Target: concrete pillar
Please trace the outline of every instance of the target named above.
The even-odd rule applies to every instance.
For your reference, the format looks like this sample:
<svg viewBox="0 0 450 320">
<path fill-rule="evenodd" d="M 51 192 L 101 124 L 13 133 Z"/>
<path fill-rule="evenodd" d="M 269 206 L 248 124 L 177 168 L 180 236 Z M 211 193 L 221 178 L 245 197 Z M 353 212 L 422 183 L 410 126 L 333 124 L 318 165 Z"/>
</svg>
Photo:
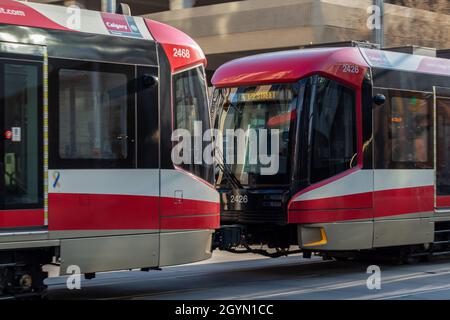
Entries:
<svg viewBox="0 0 450 320">
<path fill-rule="evenodd" d="M 195 0 L 170 0 L 170 10 L 174 10 L 188 8 L 192 8 L 195 4 Z"/>
<path fill-rule="evenodd" d="M 381 23 L 380 28 L 375 28 L 374 30 L 373 39 L 375 43 L 379 44 L 382 49 L 385 45 L 384 33 L 385 29 L 384 24 L 384 0 L 374 0 L 374 5 L 378 6 L 380 9 L 380 17 Z"/>
</svg>

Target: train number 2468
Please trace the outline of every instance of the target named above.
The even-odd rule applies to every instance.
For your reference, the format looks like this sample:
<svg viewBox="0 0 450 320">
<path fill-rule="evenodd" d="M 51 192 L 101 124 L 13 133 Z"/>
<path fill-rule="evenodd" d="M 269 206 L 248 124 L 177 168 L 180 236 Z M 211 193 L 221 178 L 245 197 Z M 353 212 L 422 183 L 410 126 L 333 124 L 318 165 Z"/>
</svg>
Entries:
<svg viewBox="0 0 450 320">
<path fill-rule="evenodd" d="M 190 59 L 191 55 L 191 53 L 189 49 L 175 48 L 173 48 L 173 57 L 178 58 Z"/>
</svg>

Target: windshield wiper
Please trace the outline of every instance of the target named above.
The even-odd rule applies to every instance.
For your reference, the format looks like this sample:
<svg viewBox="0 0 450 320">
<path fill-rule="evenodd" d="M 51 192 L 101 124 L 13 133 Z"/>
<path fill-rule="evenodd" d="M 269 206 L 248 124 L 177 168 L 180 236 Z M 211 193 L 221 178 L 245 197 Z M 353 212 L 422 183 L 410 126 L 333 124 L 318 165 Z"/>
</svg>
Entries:
<svg viewBox="0 0 450 320">
<path fill-rule="evenodd" d="M 220 149 L 215 149 L 216 154 L 218 154 L 220 158 L 220 162 L 218 161 L 217 160 L 217 165 L 222 172 L 233 189 L 237 190 L 242 189 L 243 189 L 243 187 L 240 181 L 234 174 L 232 170 L 226 162 L 223 154 Z"/>
<path fill-rule="evenodd" d="M 234 174 L 232 170 L 226 162 L 225 158 L 221 150 L 215 147 L 215 155 L 219 155 L 221 161 L 216 161 L 217 166 L 223 174 L 231 187 L 235 190 L 244 189 L 240 181 Z M 212 101 L 211 107 L 216 117 L 216 112 L 219 112 L 219 109 L 216 110 L 217 104 L 220 106 L 220 110 L 224 110 L 224 105 L 223 101 L 229 96 L 229 90 L 226 95 L 223 90 L 218 90 L 218 95 L 214 94 Z M 228 105 L 234 109 L 239 113 L 243 112 L 236 106 L 229 102 L 228 101 Z"/>
<path fill-rule="evenodd" d="M 243 110 L 236 105 L 230 102 L 229 101 L 229 106 L 235 110 L 238 114 L 243 114 Z"/>
</svg>

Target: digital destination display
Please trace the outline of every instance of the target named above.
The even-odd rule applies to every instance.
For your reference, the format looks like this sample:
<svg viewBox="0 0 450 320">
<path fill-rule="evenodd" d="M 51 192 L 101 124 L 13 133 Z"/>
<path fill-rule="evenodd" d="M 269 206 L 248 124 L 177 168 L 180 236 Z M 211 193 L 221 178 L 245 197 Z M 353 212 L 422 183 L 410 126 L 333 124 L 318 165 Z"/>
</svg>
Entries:
<svg viewBox="0 0 450 320">
<path fill-rule="evenodd" d="M 287 101 L 291 101 L 293 98 L 293 94 L 291 90 L 287 89 L 281 90 L 260 90 L 253 92 L 237 93 L 231 94 L 231 100 L 237 103 L 256 102 L 260 102 L 283 101 L 283 102 Z"/>
</svg>

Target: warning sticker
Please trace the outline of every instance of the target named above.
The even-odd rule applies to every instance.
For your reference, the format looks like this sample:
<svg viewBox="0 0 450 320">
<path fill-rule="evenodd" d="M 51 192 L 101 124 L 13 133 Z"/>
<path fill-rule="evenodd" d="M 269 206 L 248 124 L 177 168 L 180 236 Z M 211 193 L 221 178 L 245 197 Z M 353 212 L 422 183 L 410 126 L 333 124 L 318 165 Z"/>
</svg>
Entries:
<svg viewBox="0 0 450 320">
<path fill-rule="evenodd" d="M 16 142 L 21 142 L 21 128 L 19 127 L 13 127 L 11 131 L 12 131 L 12 134 L 11 141 Z"/>
</svg>

